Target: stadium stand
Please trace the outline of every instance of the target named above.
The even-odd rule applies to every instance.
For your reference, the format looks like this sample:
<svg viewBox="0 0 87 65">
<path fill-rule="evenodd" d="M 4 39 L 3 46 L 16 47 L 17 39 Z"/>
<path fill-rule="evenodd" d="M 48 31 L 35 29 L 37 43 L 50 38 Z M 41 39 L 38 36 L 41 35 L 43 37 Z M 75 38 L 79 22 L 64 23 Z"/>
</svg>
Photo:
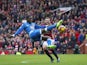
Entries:
<svg viewBox="0 0 87 65">
<path fill-rule="evenodd" d="M 55 38 L 58 42 L 59 44 L 60 42 L 60 46 L 58 46 L 57 50 L 59 53 L 73 53 L 73 49 L 74 49 L 76 44 L 78 44 L 82 49 L 82 46 L 79 45 L 82 45 L 84 41 L 87 34 L 87 0 L 71 0 L 73 1 L 69 0 L 0 0 L 0 54 L 2 50 L 6 52 L 7 55 L 7 53 L 12 54 L 14 54 L 19 51 L 24 54 L 33 54 L 33 52 L 29 51 L 31 52 L 25 52 L 28 51 L 30 49 L 32 49 L 32 44 L 31 44 L 27 34 L 23 31 L 20 35 L 15 38 L 9 38 L 10 35 L 13 34 L 22 23 L 21 20 L 24 18 L 26 18 L 30 16 L 32 17 L 33 21 L 39 24 L 42 24 L 43 26 L 45 18 L 48 17 L 50 18 L 51 22 L 50 22 L 51 24 L 55 22 L 61 18 L 65 19 L 63 24 L 67 27 L 67 31 L 63 34 L 62 35 L 58 33 L 59 32 L 55 29 L 52 34 L 53 34 Z M 56 9 L 60 7 L 75 7 L 74 10 L 72 10 L 60 16 L 59 17 L 58 12 L 54 11 L 56 12 L 49 12 Z M 87 53 L 87 51 L 83 52 L 84 48 L 84 46 L 83 49 L 80 50 L 81 53 Z M 62 43 L 65 43 L 63 44 L 67 46 L 65 48 Z M 85 42 L 86 44 L 87 42 L 87 41 Z M 67 50 L 65 51 L 63 50 Z M 5 51 L 6 50 L 8 51 Z M 67 51 L 68 50 L 68 52 Z"/>
</svg>

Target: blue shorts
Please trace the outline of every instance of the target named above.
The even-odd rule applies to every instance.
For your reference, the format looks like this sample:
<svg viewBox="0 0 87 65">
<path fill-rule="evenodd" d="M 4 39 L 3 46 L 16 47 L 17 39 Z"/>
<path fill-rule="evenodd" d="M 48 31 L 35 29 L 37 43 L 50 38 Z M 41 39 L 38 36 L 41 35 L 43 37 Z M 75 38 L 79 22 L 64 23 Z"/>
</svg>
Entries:
<svg viewBox="0 0 87 65">
<path fill-rule="evenodd" d="M 30 30 L 29 36 L 32 42 L 39 41 L 41 40 L 41 29 L 36 29 L 31 31 Z"/>
</svg>

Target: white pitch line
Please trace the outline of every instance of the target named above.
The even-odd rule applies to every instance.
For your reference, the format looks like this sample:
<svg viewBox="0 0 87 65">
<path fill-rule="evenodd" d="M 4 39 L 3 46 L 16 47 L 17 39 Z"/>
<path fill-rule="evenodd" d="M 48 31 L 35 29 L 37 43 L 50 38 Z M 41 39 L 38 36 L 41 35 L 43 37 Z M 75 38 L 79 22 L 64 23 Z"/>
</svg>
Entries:
<svg viewBox="0 0 87 65">
<path fill-rule="evenodd" d="M 24 60 L 26 61 L 22 61 L 21 63 L 28 63 L 28 60 Z"/>
</svg>

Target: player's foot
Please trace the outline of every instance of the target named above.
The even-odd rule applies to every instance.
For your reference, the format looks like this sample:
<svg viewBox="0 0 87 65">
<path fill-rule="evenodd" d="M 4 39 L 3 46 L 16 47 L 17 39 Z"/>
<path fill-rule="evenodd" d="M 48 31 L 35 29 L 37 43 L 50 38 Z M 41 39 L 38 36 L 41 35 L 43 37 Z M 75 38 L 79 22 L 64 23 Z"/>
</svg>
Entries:
<svg viewBox="0 0 87 65">
<path fill-rule="evenodd" d="M 51 63 L 53 63 L 54 59 L 51 59 Z"/>
<path fill-rule="evenodd" d="M 63 20 L 59 20 L 56 25 L 57 29 L 63 22 Z"/>
<path fill-rule="evenodd" d="M 57 62 L 60 62 L 60 58 L 59 59 L 58 57 Z"/>
</svg>

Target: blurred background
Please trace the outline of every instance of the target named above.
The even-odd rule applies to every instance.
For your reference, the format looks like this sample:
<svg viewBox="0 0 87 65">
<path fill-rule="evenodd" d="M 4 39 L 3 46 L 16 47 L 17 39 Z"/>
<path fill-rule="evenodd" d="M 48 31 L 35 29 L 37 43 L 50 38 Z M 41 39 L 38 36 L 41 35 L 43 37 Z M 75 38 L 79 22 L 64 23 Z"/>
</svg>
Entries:
<svg viewBox="0 0 87 65">
<path fill-rule="evenodd" d="M 15 37 L 16 38 L 9 38 L 9 36 L 15 32 L 19 27 L 22 23 L 22 19 L 29 17 L 31 17 L 34 23 L 35 22 L 41 25 L 48 25 L 52 24 L 56 22 L 60 19 L 64 19 L 64 21 L 63 25 L 65 25 L 67 29 L 65 33 L 60 34 L 57 29 L 54 29 L 45 35 L 50 35 L 52 38 L 56 40 L 57 44 L 56 44 L 57 46 L 56 51 L 57 49 L 57 53 L 62 54 L 87 54 L 87 0 L 0 0 L 0 54 L 17 54 L 15 53 L 19 52 L 23 54 L 44 54 L 44 53 L 39 41 L 35 42 L 35 46 L 34 50 L 32 47 L 32 43 L 31 43 L 29 38 L 27 34 L 23 31 L 20 35 Z M 62 11 L 57 10 L 58 8 L 62 8 L 65 7 L 71 7 L 73 8 L 69 11 L 68 11 L 60 16 L 59 15 Z M 49 22 L 47 21 L 48 19 L 49 21 Z"/>
</svg>

